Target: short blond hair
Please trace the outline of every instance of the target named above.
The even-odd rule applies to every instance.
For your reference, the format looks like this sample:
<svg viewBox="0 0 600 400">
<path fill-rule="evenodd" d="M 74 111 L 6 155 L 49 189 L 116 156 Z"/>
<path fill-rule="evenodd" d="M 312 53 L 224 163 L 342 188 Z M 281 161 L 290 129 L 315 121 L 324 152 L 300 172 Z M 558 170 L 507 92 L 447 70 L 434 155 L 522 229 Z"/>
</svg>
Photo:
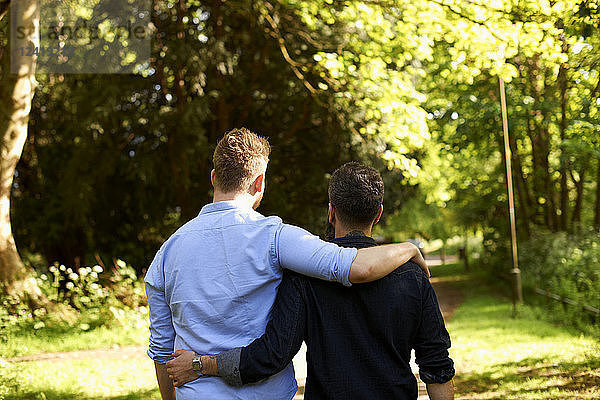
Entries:
<svg viewBox="0 0 600 400">
<path fill-rule="evenodd" d="M 220 190 L 226 193 L 243 191 L 249 188 L 253 180 L 262 170 L 268 162 L 271 149 L 267 139 L 256 134 L 245 128 L 236 128 L 226 133 L 222 139 L 218 142 L 213 155 L 213 161 L 215 173 L 215 186 Z"/>
</svg>

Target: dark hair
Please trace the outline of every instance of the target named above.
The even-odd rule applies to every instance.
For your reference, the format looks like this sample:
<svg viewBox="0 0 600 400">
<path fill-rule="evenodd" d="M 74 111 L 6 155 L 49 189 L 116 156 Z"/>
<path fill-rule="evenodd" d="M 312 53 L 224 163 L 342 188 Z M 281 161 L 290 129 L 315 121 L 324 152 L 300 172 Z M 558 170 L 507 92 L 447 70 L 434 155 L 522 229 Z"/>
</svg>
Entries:
<svg viewBox="0 0 600 400">
<path fill-rule="evenodd" d="M 332 175 L 328 190 L 330 202 L 335 211 L 336 216 L 342 224 L 348 228 L 363 228 L 373 223 L 378 214 L 383 201 L 384 191 L 384 185 L 380 174 L 374 169 L 361 164 L 357 162 L 349 162 L 336 169 Z"/>
<path fill-rule="evenodd" d="M 213 154 L 213 161 L 215 172 L 215 185 L 225 193 L 242 191 L 247 189 L 251 184 L 252 179 L 260 172 L 264 164 L 268 163 L 270 152 L 270 146 L 267 140 L 245 128 L 241 128 L 228 131 L 218 143 Z"/>
</svg>

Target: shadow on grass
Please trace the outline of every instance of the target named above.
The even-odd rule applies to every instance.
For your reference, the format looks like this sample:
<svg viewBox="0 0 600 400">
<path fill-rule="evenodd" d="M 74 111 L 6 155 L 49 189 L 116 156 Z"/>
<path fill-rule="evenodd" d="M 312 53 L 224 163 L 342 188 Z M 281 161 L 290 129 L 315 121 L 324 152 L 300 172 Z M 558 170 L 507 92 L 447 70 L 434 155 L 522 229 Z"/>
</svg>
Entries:
<svg viewBox="0 0 600 400">
<path fill-rule="evenodd" d="M 487 369 L 485 373 L 460 374 L 455 377 L 455 383 L 458 395 L 462 396 L 491 399 L 502 398 L 509 395 L 513 398 L 526 398 L 533 390 L 540 392 L 552 391 L 557 389 L 566 395 L 570 392 L 575 394 L 597 389 L 600 396 L 600 355 L 581 362 L 570 362 L 554 363 L 548 359 L 538 358 L 528 358 L 515 362 L 499 364 Z"/>
<path fill-rule="evenodd" d="M 129 393 L 125 395 L 107 396 L 92 396 L 83 394 L 79 392 L 71 392 L 55 390 L 45 390 L 37 392 L 31 391 L 6 395 L 3 399 L 8 400 L 137 400 L 160 399 L 160 395 L 157 388 L 150 390 L 141 390 Z"/>
</svg>

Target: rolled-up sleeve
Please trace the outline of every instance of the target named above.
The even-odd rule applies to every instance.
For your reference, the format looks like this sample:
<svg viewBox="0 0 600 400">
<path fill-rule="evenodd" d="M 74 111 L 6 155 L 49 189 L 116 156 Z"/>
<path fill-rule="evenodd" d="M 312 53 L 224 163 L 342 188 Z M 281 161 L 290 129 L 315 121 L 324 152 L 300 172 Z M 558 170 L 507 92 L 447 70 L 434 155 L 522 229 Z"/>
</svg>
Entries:
<svg viewBox="0 0 600 400">
<path fill-rule="evenodd" d="M 162 252 L 159 251 L 147 272 L 145 279 L 145 288 L 149 306 L 150 330 L 149 347 L 147 353 L 149 357 L 159 364 L 163 364 L 171 359 L 174 345 L 175 333 L 172 321 L 171 310 L 166 300 L 165 293 L 165 284 Z"/>
<path fill-rule="evenodd" d="M 420 326 L 415 339 L 415 349 L 416 361 L 419 367 L 419 375 L 422 381 L 429 384 L 434 383 L 440 384 L 445 383 L 451 380 L 455 374 L 454 364 L 448 353 L 451 343 L 450 338 L 442 317 L 436 295 L 428 279 L 422 271 L 418 271 L 422 286 L 422 290 L 423 300 Z"/>
<path fill-rule="evenodd" d="M 357 254 L 357 249 L 340 247 L 335 244 L 323 241 L 318 237 L 303 229 L 292 225 L 282 224 L 276 233 L 272 252 L 274 261 L 284 268 L 289 269 L 304 275 L 330 281 L 336 281 L 346 286 L 351 286 L 349 276 L 351 265 Z"/>
</svg>

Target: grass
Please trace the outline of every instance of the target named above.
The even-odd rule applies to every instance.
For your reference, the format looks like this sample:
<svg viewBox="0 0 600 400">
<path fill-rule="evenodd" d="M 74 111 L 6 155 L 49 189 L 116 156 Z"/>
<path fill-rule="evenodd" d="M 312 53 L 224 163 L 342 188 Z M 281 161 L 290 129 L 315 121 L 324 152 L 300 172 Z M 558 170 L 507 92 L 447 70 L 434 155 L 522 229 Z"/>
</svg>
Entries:
<svg viewBox="0 0 600 400">
<path fill-rule="evenodd" d="M 149 334 L 147 321 L 140 320 L 121 326 L 106 327 L 102 326 L 85 332 L 77 327 L 45 328 L 37 330 L 29 328 L 12 328 L 3 334 L 8 339 L 0 342 L 0 353 L 3 358 L 7 358 L 45 353 L 71 351 L 85 349 L 92 349 L 107 348 L 115 346 L 136 345 L 147 343 Z"/>
<path fill-rule="evenodd" d="M 582 334 L 570 328 L 556 325 L 539 318 L 539 309 L 523 305 L 519 307 L 517 318 L 512 318 L 512 305 L 500 287 L 473 284 L 473 275 L 466 275 L 459 264 L 445 267 L 437 267 L 432 271 L 434 275 L 442 278 L 452 276 L 455 283 L 466 296 L 465 302 L 460 306 L 447 326 L 452 338 L 451 355 L 456 364 L 457 374 L 455 381 L 458 398 L 467 399 L 600 399 L 600 345 L 596 338 Z"/>
<path fill-rule="evenodd" d="M 141 357 L 127 360 L 94 359 L 67 361 L 46 361 L 19 363 L 0 363 L 0 400 L 99 400 L 103 399 L 124 400 L 159 400 L 160 396 L 157 387 L 152 360 Z"/>
<path fill-rule="evenodd" d="M 487 286 L 474 279 L 474 274 L 465 274 L 461 263 L 432 268 L 433 275 L 451 282 L 464 292 L 465 299 L 447 326 L 452 338 L 451 355 L 455 361 L 457 372 L 455 379 L 458 399 L 600 399 L 600 344 L 593 336 L 586 336 L 570 328 L 555 325 L 539 318 L 539 309 L 521 305 L 517 319 L 512 317 L 512 305 L 500 286 Z M 111 399 L 116 400 L 159 399 L 152 361 L 142 354 L 114 359 L 95 358 L 59 361 L 40 361 L 17 363 L 0 362 L 0 400 L 36 400 L 41 399 L 92 400 Z M 133 322 L 131 326 L 112 328 L 99 328 L 86 332 L 74 329 L 59 331 L 43 329 L 36 333 L 21 331 L 19 335 L 10 335 L 7 343 L 0 342 L 0 353 L 6 357 L 6 350 L 15 355 L 31 354 L 42 351 L 62 351 L 86 348 L 110 347 L 116 344 L 139 344 L 147 341 L 147 327 Z"/>
<path fill-rule="evenodd" d="M 0 400 L 25 399 L 29 400 L 56 399 L 76 400 L 83 399 L 95 400 L 106 399 L 124 400 L 147 399 L 160 399 L 157 387 L 153 362 L 142 353 L 133 357 L 127 356 L 114 359 L 99 359 L 90 354 L 88 358 L 21 362 L 17 363 L 13 362 L 0 361 Z M 140 315 L 136 317 L 127 318 L 125 322 L 109 327 L 103 326 L 83 331 L 78 324 L 51 328 L 47 327 L 36 330 L 31 327 L 12 327 L 4 330 L 2 334 L 7 340 L 0 340 L 0 353 L 3 358 L 7 358 L 47 353 L 108 348 L 119 346 L 146 344 L 149 336 L 147 315 Z"/>
</svg>

